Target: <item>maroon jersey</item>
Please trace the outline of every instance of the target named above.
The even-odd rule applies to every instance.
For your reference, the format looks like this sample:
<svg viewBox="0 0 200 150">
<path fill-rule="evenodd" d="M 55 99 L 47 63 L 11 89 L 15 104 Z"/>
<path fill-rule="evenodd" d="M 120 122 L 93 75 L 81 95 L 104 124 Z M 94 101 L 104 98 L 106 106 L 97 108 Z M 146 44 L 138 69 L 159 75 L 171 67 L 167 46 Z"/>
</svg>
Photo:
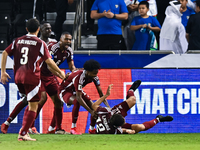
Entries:
<svg viewBox="0 0 200 150">
<path fill-rule="evenodd" d="M 48 49 L 45 43 L 37 37 L 34 35 L 27 34 L 14 40 L 6 49 L 6 53 L 7 52 L 9 56 L 14 56 L 14 68 L 15 82 L 16 84 L 20 83 L 25 84 L 37 85 L 39 83 L 40 79 L 40 66 L 42 63 L 42 62 L 51 57 L 49 53 Z"/>
<path fill-rule="evenodd" d="M 121 127 L 115 128 L 114 126 L 110 125 L 109 121 L 112 115 L 117 113 L 121 113 L 119 109 L 115 107 L 112 108 L 104 107 L 99 106 L 96 111 L 98 115 L 98 117 L 96 121 L 96 130 L 97 134 L 122 134 L 123 132 L 122 133 L 122 129 Z"/>
<path fill-rule="evenodd" d="M 64 81 L 62 82 L 60 87 L 60 91 L 62 91 L 62 94 L 65 90 L 68 91 L 75 91 L 73 92 L 77 91 L 82 92 L 82 88 L 88 84 L 88 83 L 95 82 L 93 83 L 97 86 L 101 86 L 100 85 L 99 77 L 97 76 L 91 79 L 87 79 L 85 76 L 85 72 L 87 71 L 84 70 L 75 70 L 77 71 L 73 71 L 66 80 L 62 80 Z"/>
<path fill-rule="evenodd" d="M 53 43 L 48 44 L 48 48 L 50 53 L 52 56 L 52 58 L 57 65 L 58 66 L 65 61 L 66 58 L 67 60 L 67 62 L 73 61 L 73 51 L 71 47 L 69 47 L 63 51 L 62 52 L 60 48 L 59 41 L 58 43 L 54 44 L 56 43 L 52 44 Z M 47 65 L 45 62 L 42 67 L 42 68 L 41 72 L 43 76 L 53 76 L 53 75 L 49 70 L 47 67 Z"/>
</svg>

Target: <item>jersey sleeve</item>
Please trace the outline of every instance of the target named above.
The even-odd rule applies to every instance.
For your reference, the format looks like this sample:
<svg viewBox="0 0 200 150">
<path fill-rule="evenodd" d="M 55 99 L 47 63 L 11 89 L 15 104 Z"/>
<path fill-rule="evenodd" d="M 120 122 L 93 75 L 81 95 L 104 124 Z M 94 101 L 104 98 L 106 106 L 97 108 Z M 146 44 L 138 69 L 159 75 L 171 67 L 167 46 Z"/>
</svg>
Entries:
<svg viewBox="0 0 200 150">
<path fill-rule="evenodd" d="M 82 92 L 82 86 L 83 86 L 81 82 L 80 83 L 80 78 L 81 77 L 77 76 L 73 78 L 75 79 L 71 80 L 73 81 L 74 87 L 76 92 Z"/>
<path fill-rule="evenodd" d="M 98 10 L 98 0 L 95 0 L 92 6 L 91 11 L 94 10 Z"/>
<path fill-rule="evenodd" d="M 93 81 L 96 86 L 100 86 L 100 81 L 98 76 L 97 75 L 94 79 L 93 77 Z"/>
<path fill-rule="evenodd" d="M 120 0 L 121 9 L 121 13 L 128 13 L 128 10 L 125 2 L 124 1 L 125 0 L 122 0 L 121 2 Z"/>
<path fill-rule="evenodd" d="M 42 58 L 44 61 L 49 58 L 51 58 L 51 56 L 49 52 L 46 44 L 42 41 L 41 47 L 40 50 L 41 55 L 42 53 Z"/>
<path fill-rule="evenodd" d="M 73 51 L 71 47 L 68 47 L 68 50 L 70 54 L 67 58 L 67 62 L 69 63 L 69 62 L 73 61 Z"/>
<path fill-rule="evenodd" d="M 136 26 L 134 25 L 138 25 L 137 22 L 138 17 L 134 17 L 131 23 L 131 25 Z"/>
<path fill-rule="evenodd" d="M 13 54 L 14 43 L 16 41 L 13 41 L 13 43 L 10 44 L 5 50 L 8 54 L 10 56 L 14 55 Z"/>
<path fill-rule="evenodd" d="M 159 22 L 156 18 L 151 16 L 153 21 L 153 23 L 152 21 L 153 27 L 157 27 L 161 28 L 161 26 Z"/>
</svg>

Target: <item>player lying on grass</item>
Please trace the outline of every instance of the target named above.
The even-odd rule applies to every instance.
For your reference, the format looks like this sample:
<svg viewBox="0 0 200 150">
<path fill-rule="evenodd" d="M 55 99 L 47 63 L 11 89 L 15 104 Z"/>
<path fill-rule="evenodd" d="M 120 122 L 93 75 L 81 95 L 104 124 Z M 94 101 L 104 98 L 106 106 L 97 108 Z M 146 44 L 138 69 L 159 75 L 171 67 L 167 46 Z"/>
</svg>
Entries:
<svg viewBox="0 0 200 150">
<path fill-rule="evenodd" d="M 142 81 L 138 80 L 133 83 L 131 87 L 128 91 L 127 94 L 127 100 L 118 104 L 111 108 L 105 107 L 101 107 L 100 105 L 110 94 L 112 88 L 112 84 L 108 86 L 108 88 L 106 94 L 96 101 L 92 106 L 93 110 L 97 112 L 98 117 L 96 123 L 97 125 L 96 130 L 97 134 L 124 134 L 122 133 L 129 134 L 133 134 L 150 129 L 158 123 L 161 122 L 170 121 L 174 120 L 172 116 L 167 116 L 165 117 L 161 115 L 159 115 L 154 119 L 150 121 L 146 122 L 142 124 L 131 124 L 125 123 L 125 118 L 123 118 L 127 115 L 127 111 L 134 106 L 136 102 L 136 98 L 134 95 L 134 91 L 138 88 Z"/>
</svg>

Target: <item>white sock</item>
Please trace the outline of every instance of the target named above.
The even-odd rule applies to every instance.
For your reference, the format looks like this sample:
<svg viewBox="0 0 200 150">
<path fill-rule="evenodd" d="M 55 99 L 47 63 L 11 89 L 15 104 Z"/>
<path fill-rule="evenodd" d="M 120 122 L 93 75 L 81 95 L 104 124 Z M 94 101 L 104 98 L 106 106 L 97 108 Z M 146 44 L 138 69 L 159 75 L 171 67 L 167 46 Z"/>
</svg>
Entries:
<svg viewBox="0 0 200 150">
<path fill-rule="evenodd" d="M 55 130 L 55 126 L 54 128 L 51 126 L 49 126 L 48 131 L 52 131 Z"/>
<path fill-rule="evenodd" d="M 72 123 L 72 124 L 71 128 L 75 128 L 76 127 L 76 123 Z"/>
<path fill-rule="evenodd" d="M 89 129 L 92 130 L 96 129 L 95 128 L 95 127 L 90 125 Z"/>
<path fill-rule="evenodd" d="M 7 121 L 6 121 L 3 123 L 9 126 L 11 124 Z"/>
</svg>

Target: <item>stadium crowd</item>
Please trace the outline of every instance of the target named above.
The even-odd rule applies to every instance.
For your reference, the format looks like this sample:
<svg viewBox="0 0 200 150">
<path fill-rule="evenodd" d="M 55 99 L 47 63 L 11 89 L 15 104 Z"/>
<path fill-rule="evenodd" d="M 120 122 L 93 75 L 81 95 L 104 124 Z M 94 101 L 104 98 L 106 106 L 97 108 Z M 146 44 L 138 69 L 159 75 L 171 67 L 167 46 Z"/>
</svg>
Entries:
<svg viewBox="0 0 200 150">
<path fill-rule="evenodd" d="M 198 33 L 198 24 L 199 0 L 168 0 L 164 1 L 160 0 L 124 0 L 113 1 L 113 5 L 110 0 L 103 3 L 97 0 L 95 1 L 87 1 L 87 18 L 86 31 L 85 35 L 97 35 L 97 49 L 102 50 L 170 50 L 178 54 L 186 53 L 189 50 L 199 50 L 199 36 L 194 33 Z M 46 19 L 46 12 L 56 12 L 57 15 L 54 23 L 51 23 L 52 27 L 52 36 L 58 41 L 62 32 L 66 31 L 66 29 L 62 29 L 64 21 L 66 20 L 66 12 L 70 11 L 70 7 L 74 4 L 74 0 L 45 0 L 41 1 L 37 1 L 35 10 L 34 12 L 36 17 L 41 21 Z M 10 12 L 5 12 L 7 20 L 11 20 L 7 34 L 0 32 L 0 34 L 7 45 L 11 43 L 14 38 L 22 36 L 25 30 L 19 29 L 19 25 L 22 29 L 22 23 L 26 17 L 27 20 L 33 14 L 33 2 L 30 8 L 29 6 L 31 2 L 27 3 L 26 9 L 27 13 L 23 17 L 24 13 L 23 8 L 26 3 L 22 0 L 8 0 L 11 3 Z M 98 19 L 98 28 L 97 33 L 94 33 L 94 20 Z M 191 15 L 196 16 L 189 19 Z M 5 3 L 1 2 L 1 6 Z"/>
</svg>

